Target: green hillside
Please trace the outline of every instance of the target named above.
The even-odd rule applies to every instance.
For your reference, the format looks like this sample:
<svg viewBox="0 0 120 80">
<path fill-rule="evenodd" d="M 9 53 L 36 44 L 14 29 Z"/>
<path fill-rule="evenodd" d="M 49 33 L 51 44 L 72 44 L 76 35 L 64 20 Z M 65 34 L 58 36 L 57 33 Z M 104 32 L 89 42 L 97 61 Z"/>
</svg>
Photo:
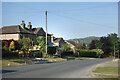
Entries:
<svg viewBox="0 0 120 80">
<path fill-rule="evenodd" d="M 79 39 L 80 43 L 90 44 L 92 40 L 96 39 L 99 40 L 101 38 L 99 37 L 91 36 L 89 37 L 82 38 L 74 39 L 68 39 L 75 42 L 77 42 Z"/>
</svg>

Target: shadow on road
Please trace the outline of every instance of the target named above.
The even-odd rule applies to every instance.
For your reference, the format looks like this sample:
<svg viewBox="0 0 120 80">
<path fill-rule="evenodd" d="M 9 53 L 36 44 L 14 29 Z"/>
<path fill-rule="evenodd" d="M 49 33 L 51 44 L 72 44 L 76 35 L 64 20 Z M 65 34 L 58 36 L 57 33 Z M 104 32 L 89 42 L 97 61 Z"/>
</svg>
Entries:
<svg viewBox="0 0 120 80">
<path fill-rule="evenodd" d="M 18 71 L 16 70 L 0 70 L 1 73 L 2 71 L 2 74 L 14 72 Z"/>
</svg>

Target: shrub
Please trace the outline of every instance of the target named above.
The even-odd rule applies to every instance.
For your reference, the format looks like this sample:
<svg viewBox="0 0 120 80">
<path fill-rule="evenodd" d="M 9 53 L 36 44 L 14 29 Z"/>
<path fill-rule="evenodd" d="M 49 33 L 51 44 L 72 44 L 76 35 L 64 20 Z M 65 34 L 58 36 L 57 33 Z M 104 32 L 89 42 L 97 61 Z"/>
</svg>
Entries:
<svg viewBox="0 0 120 80">
<path fill-rule="evenodd" d="M 9 51 L 9 48 L 5 49 L 2 49 L 2 57 L 19 57 L 18 52 L 13 52 Z"/>
<path fill-rule="evenodd" d="M 15 50 L 15 44 L 13 40 L 10 44 L 9 48 L 11 48 L 11 49 Z"/>
<path fill-rule="evenodd" d="M 98 52 L 95 50 L 86 50 L 80 49 L 79 51 L 78 49 L 79 55 L 79 56 L 84 57 L 89 57 L 98 58 L 99 56 Z"/>
<path fill-rule="evenodd" d="M 52 46 L 48 46 L 48 50 L 47 48 L 48 54 L 53 55 L 56 53 L 56 47 Z"/>
<path fill-rule="evenodd" d="M 42 58 L 43 56 L 41 52 L 31 52 L 32 57 L 35 57 Z"/>
<path fill-rule="evenodd" d="M 18 42 L 12 39 L 8 40 L 3 40 L 2 43 L 3 46 L 1 47 L 5 48 L 9 48 L 11 42 L 14 41 L 15 46 L 15 50 L 19 49 L 19 45 Z"/>
</svg>

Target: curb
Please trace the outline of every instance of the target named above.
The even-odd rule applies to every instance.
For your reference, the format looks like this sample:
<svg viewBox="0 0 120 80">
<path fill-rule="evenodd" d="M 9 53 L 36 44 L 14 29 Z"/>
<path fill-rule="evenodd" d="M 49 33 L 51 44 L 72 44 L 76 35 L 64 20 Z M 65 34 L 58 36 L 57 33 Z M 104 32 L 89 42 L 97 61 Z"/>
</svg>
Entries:
<svg viewBox="0 0 120 80">
<path fill-rule="evenodd" d="M 96 73 L 92 71 L 94 70 L 101 65 L 107 62 L 110 62 L 108 61 L 100 63 L 95 66 L 93 66 L 91 70 L 89 72 L 89 77 L 92 78 L 98 78 L 97 75 L 98 74 L 105 75 L 105 72 L 104 74 L 102 73 Z M 106 74 L 109 75 L 111 74 Z M 115 75 L 117 74 L 112 74 Z M 101 78 L 103 77 L 98 77 Z M 118 75 L 120 75 L 119 73 Z"/>
</svg>

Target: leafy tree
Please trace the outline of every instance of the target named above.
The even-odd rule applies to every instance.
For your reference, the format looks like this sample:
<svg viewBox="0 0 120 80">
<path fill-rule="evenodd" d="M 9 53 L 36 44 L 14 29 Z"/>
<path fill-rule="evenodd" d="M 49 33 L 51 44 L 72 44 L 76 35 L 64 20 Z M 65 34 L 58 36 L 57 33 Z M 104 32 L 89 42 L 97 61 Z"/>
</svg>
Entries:
<svg viewBox="0 0 120 80">
<path fill-rule="evenodd" d="M 96 49 L 102 49 L 103 43 L 98 40 L 95 40 L 95 45 Z"/>
<path fill-rule="evenodd" d="M 15 42 L 13 40 L 10 44 L 9 48 L 13 49 L 14 51 L 15 49 Z"/>
<path fill-rule="evenodd" d="M 104 52 L 104 56 L 109 56 L 111 51 L 110 45 L 111 47 L 110 39 L 107 37 L 101 37 L 100 40 L 101 43 L 103 43 L 102 49 Z"/>
<path fill-rule="evenodd" d="M 71 49 L 67 43 L 64 43 L 61 48 L 61 50 L 66 51 L 72 50 Z"/>
<path fill-rule="evenodd" d="M 119 41 L 116 33 L 111 33 L 113 34 L 108 34 L 108 38 L 110 39 L 111 47 L 110 47 L 112 51 L 111 54 L 112 57 L 114 54 L 114 46 L 116 51 L 117 49 L 118 51 L 118 41 Z"/>
<path fill-rule="evenodd" d="M 95 43 L 95 39 L 94 41 L 93 39 L 89 46 L 89 48 L 90 50 L 95 49 L 96 49 Z"/>
<path fill-rule="evenodd" d="M 30 38 L 24 38 L 26 37 L 23 38 L 18 41 L 20 46 L 19 46 L 22 50 L 23 48 L 24 53 L 24 57 L 26 57 L 26 53 L 27 53 L 29 48 L 30 48 L 32 44 L 32 40 L 31 42 Z"/>
<path fill-rule="evenodd" d="M 38 37 L 37 37 L 36 41 L 36 45 L 40 46 L 40 51 L 43 53 L 45 53 L 46 50 L 45 43 L 46 45 L 45 41 L 45 37 L 40 37 L 42 38 Z"/>
<path fill-rule="evenodd" d="M 23 38 L 18 41 L 20 45 L 21 48 L 25 50 L 27 50 L 31 47 L 32 43 L 30 39 L 31 38 Z"/>
</svg>

